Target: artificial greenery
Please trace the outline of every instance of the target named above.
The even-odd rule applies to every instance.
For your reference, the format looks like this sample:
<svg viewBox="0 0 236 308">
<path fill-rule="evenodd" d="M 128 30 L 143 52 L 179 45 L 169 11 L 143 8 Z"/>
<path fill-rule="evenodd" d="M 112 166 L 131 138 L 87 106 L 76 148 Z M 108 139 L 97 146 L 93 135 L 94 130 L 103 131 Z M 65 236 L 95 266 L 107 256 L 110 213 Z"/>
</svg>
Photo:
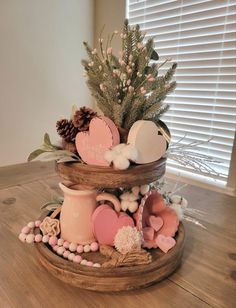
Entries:
<svg viewBox="0 0 236 308">
<path fill-rule="evenodd" d="M 55 160 L 59 163 L 60 162 L 66 162 L 77 161 L 81 162 L 81 159 L 75 154 L 69 151 L 65 150 L 62 149 L 62 148 L 52 144 L 49 136 L 46 132 L 44 136 L 44 141 L 42 146 L 31 153 L 30 154 L 27 160 L 29 162 L 37 158 L 37 157 L 42 155 L 41 160 L 46 161 Z"/>
<path fill-rule="evenodd" d="M 99 38 L 99 53 L 96 49 L 92 49 L 85 41 L 84 43 L 89 59 L 82 61 L 87 79 L 87 84 L 91 91 L 92 95 L 96 100 L 98 106 L 105 115 L 113 120 L 117 126 L 124 128 L 129 130 L 134 122 L 141 119 L 151 120 L 157 123 L 161 115 L 168 110 L 168 105 L 163 103 L 167 94 L 174 90 L 176 86 L 176 82 L 170 82 L 174 74 L 177 64 L 173 63 L 164 76 L 158 76 L 158 69 L 171 59 L 168 59 L 160 64 L 156 63 L 159 58 L 154 49 L 154 41 L 152 37 L 145 41 L 145 36 L 141 31 L 138 25 L 132 27 L 128 24 L 128 20 L 125 20 L 123 30 L 120 35 L 122 42 L 122 49 L 118 58 L 113 54 L 111 44 L 113 37 L 118 34 L 116 30 L 107 41 L 105 49 L 102 37 Z"/>
</svg>

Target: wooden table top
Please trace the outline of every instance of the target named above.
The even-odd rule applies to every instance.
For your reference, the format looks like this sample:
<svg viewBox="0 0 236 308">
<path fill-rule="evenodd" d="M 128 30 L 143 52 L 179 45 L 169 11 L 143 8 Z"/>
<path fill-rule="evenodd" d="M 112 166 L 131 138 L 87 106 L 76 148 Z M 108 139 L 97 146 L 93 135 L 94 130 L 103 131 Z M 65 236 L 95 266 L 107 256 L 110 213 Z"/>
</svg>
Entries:
<svg viewBox="0 0 236 308">
<path fill-rule="evenodd" d="M 82 290 L 67 285 L 53 277 L 43 268 L 39 264 L 34 254 L 34 245 L 22 244 L 18 239 L 18 234 L 22 227 L 29 221 L 38 218 L 40 214 L 40 206 L 51 199 L 52 195 L 59 193 L 58 183 L 59 179 L 55 173 L 53 163 L 38 163 L 25 164 L 0 168 L 0 291 L 0 307 L 6 308 L 11 307 L 77 307 L 81 308 L 86 307 L 130 307 L 185 307 L 236 307 L 236 198 L 193 186 L 187 186 L 180 193 L 189 200 L 189 207 L 204 210 L 207 214 L 200 220 L 207 228 L 206 231 L 193 224 L 184 222 L 187 235 L 182 265 L 172 276 L 158 284 L 145 289 L 119 293 L 100 293 Z"/>
</svg>

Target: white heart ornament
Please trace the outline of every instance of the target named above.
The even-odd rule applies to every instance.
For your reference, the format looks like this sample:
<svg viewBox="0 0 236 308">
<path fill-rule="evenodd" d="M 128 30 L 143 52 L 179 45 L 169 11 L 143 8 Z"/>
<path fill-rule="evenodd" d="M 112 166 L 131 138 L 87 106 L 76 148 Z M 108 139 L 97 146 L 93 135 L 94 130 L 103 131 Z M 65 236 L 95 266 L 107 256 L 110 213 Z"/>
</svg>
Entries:
<svg viewBox="0 0 236 308">
<path fill-rule="evenodd" d="M 144 164 L 153 162 L 158 160 L 165 154 L 167 145 L 165 138 L 159 134 L 159 130 L 157 126 L 154 122 L 145 120 L 139 120 L 133 124 L 129 132 L 128 137 L 127 143 L 132 144 L 138 151 L 138 157 L 136 163 L 140 164 Z"/>
</svg>

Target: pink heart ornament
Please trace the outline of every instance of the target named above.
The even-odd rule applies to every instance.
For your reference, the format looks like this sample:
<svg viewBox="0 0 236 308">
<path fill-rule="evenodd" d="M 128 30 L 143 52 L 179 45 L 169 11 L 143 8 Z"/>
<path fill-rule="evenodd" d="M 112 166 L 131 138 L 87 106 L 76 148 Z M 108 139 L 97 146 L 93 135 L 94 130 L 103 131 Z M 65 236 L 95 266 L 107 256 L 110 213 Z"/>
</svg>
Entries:
<svg viewBox="0 0 236 308">
<path fill-rule="evenodd" d="M 156 232 L 160 230 L 162 228 L 163 224 L 163 219 L 161 217 L 157 217 L 153 215 L 149 216 L 148 216 L 146 220 L 147 225 L 153 228 Z"/>
<path fill-rule="evenodd" d="M 103 244 L 113 246 L 114 244 L 114 239 L 116 234 L 118 230 L 124 226 L 134 226 L 134 222 L 132 218 L 130 216 L 123 212 L 118 213 L 113 210 L 110 206 L 104 204 L 100 206 L 94 211 L 94 212 L 92 216 L 93 232 L 95 237 L 100 244 Z"/>
<path fill-rule="evenodd" d="M 156 239 L 156 243 L 161 250 L 166 253 L 172 248 L 176 245 L 176 243 L 175 239 L 171 237 L 167 237 L 161 234 L 159 234 Z"/>
<path fill-rule="evenodd" d="M 109 163 L 104 159 L 104 155 L 107 150 L 116 145 L 120 143 L 120 139 L 119 132 L 116 126 L 113 121 L 106 117 L 96 117 L 91 120 L 89 127 L 89 131 L 79 132 L 76 136 L 75 145 L 76 143 L 76 148 L 81 157 L 83 161 L 90 165 L 109 166 Z"/>
</svg>

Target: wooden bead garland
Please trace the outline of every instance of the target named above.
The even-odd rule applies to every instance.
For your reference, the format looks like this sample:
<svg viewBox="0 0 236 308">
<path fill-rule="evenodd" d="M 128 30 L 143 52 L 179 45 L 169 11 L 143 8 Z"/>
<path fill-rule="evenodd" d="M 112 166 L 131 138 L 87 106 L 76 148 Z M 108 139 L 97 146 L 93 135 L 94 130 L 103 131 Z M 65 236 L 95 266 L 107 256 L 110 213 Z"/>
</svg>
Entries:
<svg viewBox="0 0 236 308">
<path fill-rule="evenodd" d="M 47 242 L 51 246 L 53 251 L 64 258 L 70 261 L 83 265 L 93 267 L 101 267 L 101 264 L 92 262 L 82 258 L 81 253 L 86 252 L 91 252 L 89 251 L 96 252 L 99 248 L 99 243 L 95 242 L 85 245 L 78 245 L 75 243 L 69 243 L 68 241 L 64 241 L 64 239 L 60 238 L 58 239 L 55 235 L 50 236 L 47 234 L 43 235 L 39 234 L 33 234 L 34 228 L 40 228 L 41 221 L 37 220 L 34 222 L 32 221 L 22 228 L 21 232 L 18 237 L 20 241 L 25 242 L 30 244 L 36 242 L 34 243 L 38 243 L 42 242 L 46 244 Z"/>
</svg>

